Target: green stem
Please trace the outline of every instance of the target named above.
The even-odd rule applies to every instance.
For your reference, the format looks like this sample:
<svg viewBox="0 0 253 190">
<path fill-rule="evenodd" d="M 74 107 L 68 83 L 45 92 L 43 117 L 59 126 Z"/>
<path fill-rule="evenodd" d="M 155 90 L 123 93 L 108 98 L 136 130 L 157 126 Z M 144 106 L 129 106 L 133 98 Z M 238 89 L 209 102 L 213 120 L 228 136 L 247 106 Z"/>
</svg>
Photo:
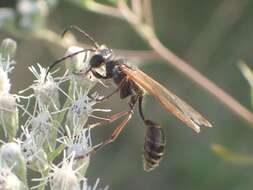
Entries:
<svg viewBox="0 0 253 190">
<path fill-rule="evenodd" d="M 54 159 L 59 156 L 64 149 L 65 149 L 65 145 L 64 144 L 60 144 L 54 151 L 55 152 L 53 152 L 48 156 L 48 160 L 49 162 L 53 162 Z"/>
</svg>

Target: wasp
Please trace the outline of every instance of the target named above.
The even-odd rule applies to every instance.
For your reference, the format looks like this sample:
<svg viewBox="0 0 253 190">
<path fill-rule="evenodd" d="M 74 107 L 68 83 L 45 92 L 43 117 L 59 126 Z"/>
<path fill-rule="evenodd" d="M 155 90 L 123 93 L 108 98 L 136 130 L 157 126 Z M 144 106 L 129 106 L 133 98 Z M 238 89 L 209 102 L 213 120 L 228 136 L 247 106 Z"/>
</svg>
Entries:
<svg viewBox="0 0 253 190">
<path fill-rule="evenodd" d="M 94 147 L 95 151 L 114 141 L 122 131 L 134 113 L 134 108 L 137 102 L 140 116 L 147 128 L 144 145 L 143 162 L 145 172 L 146 171 L 150 171 L 157 167 L 162 159 L 165 148 L 165 137 L 164 132 L 160 125 L 150 119 L 147 119 L 144 115 L 142 106 L 143 98 L 146 93 L 154 97 L 166 111 L 172 114 L 188 126 L 197 132 L 200 132 L 200 126 L 212 127 L 211 123 L 186 103 L 174 94 L 152 78 L 137 68 L 128 65 L 124 59 L 116 59 L 113 55 L 113 51 L 105 45 L 101 45 L 96 41 L 87 33 L 78 27 L 76 26 L 72 26 L 63 31 L 63 36 L 68 30 L 73 29 L 79 31 L 94 44 L 94 48 L 90 49 L 85 49 L 64 57 L 54 62 L 48 69 L 47 73 L 57 64 L 64 60 L 86 51 L 91 51 L 95 53 L 90 59 L 86 71 L 81 71 L 77 74 L 85 75 L 84 76 L 91 72 L 96 78 L 106 80 L 112 79 L 117 87 L 112 93 L 97 101 L 103 101 L 119 91 L 121 100 L 130 97 L 129 106 L 129 110 L 124 112 L 117 113 L 110 118 L 113 121 L 121 117 L 125 116 L 125 118 L 113 131 L 110 137 L 96 146 Z M 97 69 L 103 66 L 105 67 L 105 73 L 103 74 L 98 72 Z"/>
</svg>

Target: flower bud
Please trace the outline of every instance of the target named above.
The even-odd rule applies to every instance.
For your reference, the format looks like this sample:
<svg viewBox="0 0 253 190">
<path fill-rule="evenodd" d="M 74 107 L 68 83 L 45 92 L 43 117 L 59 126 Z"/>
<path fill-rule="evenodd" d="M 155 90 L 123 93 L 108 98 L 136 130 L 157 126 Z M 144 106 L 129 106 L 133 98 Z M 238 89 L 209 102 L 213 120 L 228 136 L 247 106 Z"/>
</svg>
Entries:
<svg viewBox="0 0 253 190">
<path fill-rule="evenodd" d="M 73 164 L 73 168 L 75 169 L 79 169 L 77 171 L 80 176 L 85 176 L 86 171 L 89 165 L 90 159 L 90 152 L 92 148 L 92 146 L 90 130 L 89 128 L 85 128 L 81 130 L 83 131 L 75 131 L 75 133 L 68 140 L 70 141 L 66 143 L 68 148 L 67 151 L 67 155 L 75 155 L 75 158 L 77 158 Z"/>
<path fill-rule="evenodd" d="M 59 98 L 58 92 L 58 88 L 56 83 L 52 81 L 47 81 L 44 83 L 39 84 L 33 88 L 35 96 L 38 100 L 38 102 L 42 105 L 50 105 L 50 107 L 54 107 L 54 105 L 58 106 L 59 105 L 59 101 L 58 96 Z"/>
<path fill-rule="evenodd" d="M 52 9 L 56 6 L 57 6 L 57 5 L 59 2 L 59 0 L 44 0 L 49 8 Z"/>
<path fill-rule="evenodd" d="M 69 109 L 66 118 L 66 124 L 72 128 L 73 129 L 76 127 L 80 126 L 81 130 L 83 127 L 86 123 L 89 117 L 92 113 L 93 112 L 93 108 L 92 108 L 96 103 L 95 101 L 91 101 L 86 94 L 78 99 L 74 102 L 73 103 Z"/>
<path fill-rule="evenodd" d="M 75 129 L 76 131 L 78 126 L 81 130 L 86 123 L 89 117 L 91 117 L 101 119 L 105 119 L 107 118 L 102 118 L 97 116 L 92 113 L 97 112 L 109 112 L 112 110 L 108 109 L 102 109 L 94 108 L 94 104 L 95 106 L 97 102 L 96 100 L 101 98 L 103 98 L 96 93 L 94 93 L 90 96 L 88 95 L 89 91 L 88 90 L 84 91 L 81 88 L 80 91 L 75 91 L 73 96 L 73 100 L 72 104 L 69 109 L 66 118 L 66 123 L 72 130 Z M 74 88 L 77 89 L 77 88 L 78 87 Z"/>
<path fill-rule="evenodd" d="M 6 94 L 10 92 L 11 86 L 11 85 L 10 81 L 8 77 L 8 73 L 3 70 L 3 68 L 0 68 L 0 94 L 3 95 L 1 94 Z"/>
<path fill-rule="evenodd" d="M 17 104 L 14 96 L 10 94 L 2 94 L 0 97 L 0 116 L 1 114 L 0 120 L 0 124 L 6 139 L 7 136 L 10 142 L 16 135 L 18 128 L 18 113 Z"/>
<path fill-rule="evenodd" d="M 58 83 L 56 83 L 54 79 L 49 72 L 48 76 L 45 82 L 46 70 L 47 69 L 43 68 L 39 63 L 38 66 L 38 70 L 33 66 L 29 67 L 29 69 L 33 74 L 36 78 L 36 80 L 34 80 L 34 84 L 29 87 L 29 88 L 33 89 L 35 98 L 38 103 L 40 107 L 46 106 L 50 106 L 49 107 L 50 112 L 52 110 L 58 109 L 60 103 L 59 102 Z"/>
<path fill-rule="evenodd" d="M 65 61 L 66 69 L 68 69 L 71 73 L 74 72 L 78 72 L 84 69 L 85 69 L 85 62 L 88 58 L 89 56 L 89 52 L 84 52 L 73 56 L 66 60 Z M 65 54 L 65 56 L 67 56 L 80 51 L 84 50 L 83 48 L 75 46 L 72 46 L 68 48 Z"/>
<path fill-rule="evenodd" d="M 17 4 L 17 11 L 19 18 L 19 27 L 20 25 L 21 29 L 30 30 L 37 30 L 43 27 L 45 22 L 45 19 L 48 14 L 48 9 L 47 5 L 45 1 L 41 1 L 25 0 L 19 0 Z"/>
<path fill-rule="evenodd" d="M 48 169 L 49 165 L 47 160 L 47 156 L 45 152 L 42 147 L 36 144 L 35 140 L 28 131 L 23 128 L 23 134 L 21 135 L 25 136 L 26 139 L 21 143 L 21 149 L 22 153 L 24 156 L 26 163 L 28 166 L 30 168 L 35 171 L 37 171 L 41 172 L 47 169 Z"/>
<path fill-rule="evenodd" d="M 12 142 L 13 143 L 7 143 L 3 145 L 2 146 L 0 150 L 0 157 L 3 162 L 10 168 L 12 168 L 12 172 L 17 176 L 25 183 L 26 183 L 26 167 L 25 160 L 21 152 L 20 145 L 16 143 Z"/>
<path fill-rule="evenodd" d="M 49 164 L 47 160 L 47 155 L 43 149 L 42 148 L 38 148 L 36 152 L 27 159 L 29 159 L 28 162 L 28 167 L 33 170 L 36 171 L 37 171 L 41 172 L 47 170 L 49 166 Z"/>
<path fill-rule="evenodd" d="M 68 69 L 70 74 L 73 78 L 73 82 L 74 80 L 78 85 L 78 87 L 83 87 L 81 88 L 87 89 L 93 87 L 97 82 L 98 81 L 96 77 L 94 77 L 92 73 L 88 73 L 84 76 L 85 71 L 89 70 L 90 51 L 86 51 L 88 52 L 83 52 L 76 55 L 74 55 L 65 61 L 66 68 Z M 83 48 L 75 46 L 72 46 L 66 51 L 65 56 L 73 54 L 79 51 L 83 50 Z"/>
<path fill-rule="evenodd" d="M 53 124 L 52 119 L 50 114 L 46 108 L 44 108 L 44 110 L 38 113 L 37 116 L 31 119 L 31 123 L 32 129 L 30 133 L 32 135 L 35 142 L 39 147 L 43 147 L 46 153 L 48 153 L 52 151 L 55 147 L 57 134 L 57 129 Z"/>
<path fill-rule="evenodd" d="M 20 181 L 16 175 L 14 175 L 8 167 L 6 169 L 6 167 L 4 168 L 0 168 L 0 189 L 3 190 L 25 190 L 27 189 L 24 184 Z"/>
<path fill-rule="evenodd" d="M 13 9 L 9 8 L 0 8 L 0 28 L 4 28 L 7 29 L 13 27 L 15 23 L 15 13 Z"/>
<path fill-rule="evenodd" d="M 3 40 L 0 47 L 0 50 L 2 57 L 3 58 L 7 60 L 8 59 L 13 59 L 16 53 L 17 45 L 16 41 L 12 40 L 14 39 L 7 38 Z"/>
<path fill-rule="evenodd" d="M 94 185 L 92 186 L 87 184 L 87 180 L 86 177 L 83 181 L 83 185 L 82 190 L 92 190 L 90 189 L 95 190 L 97 189 L 102 190 L 108 190 L 109 188 L 108 184 L 105 188 L 98 188 L 99 182 L 100 182 L 100 178 L 97 178 L 97 179 Z"/>
<path fill-rule="evenodd" d="M 66 189 L 71 190 L 80 190 L 80 180 L 76 174 L 76 171 L 74 170 L 73 169 L 74 156 L 73 156 L 69 158 L 63 158 L 62 166 L 61 167 L 55 166 L 52 168 L 53 172 L 48 175 L 52 176 L 50 178 L 50 183 L 51 189 L 58 190 Z"/>
<path fill-rule="evenodd" d="M 90 163 L 90 156 L 86 153 L 87 154 L 82 154 L 82 158 L 76 160 L 74 164 L 73 163 L 73 168 L 75 169 L 79 168 L 78 169 L 77 173 L 82 176 L 86 176 L 85 175 Z M 75 144 L 71 147 L 72 149 L 72 151 L 81 153 L 82 149 L 81 144 Z"/>
</svg>

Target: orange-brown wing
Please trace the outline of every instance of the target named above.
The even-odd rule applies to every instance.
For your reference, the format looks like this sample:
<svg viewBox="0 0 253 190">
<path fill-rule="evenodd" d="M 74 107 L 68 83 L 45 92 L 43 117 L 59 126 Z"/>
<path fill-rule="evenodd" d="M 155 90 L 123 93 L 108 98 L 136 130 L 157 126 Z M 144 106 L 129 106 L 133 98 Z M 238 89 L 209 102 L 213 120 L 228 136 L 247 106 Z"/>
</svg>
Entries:
<svg viewBox="0 0 253 190">
<path fill-rule="evenodd" d="M 200 126 L 212 127 L 212 126 L 205 118 L 186 103 L 153 79 L 140 70 L 139 69 L 131 68 L 125 65 L 121 65 L 120 67 L 123 72 L 138 85 L 148 92 L 150 94 L 155 97 L 166 110 L 171 113 L 178 118 L 188 126 L 192 128 L 194 130 L 199 133 L 200 131 Z"/>
</svg>

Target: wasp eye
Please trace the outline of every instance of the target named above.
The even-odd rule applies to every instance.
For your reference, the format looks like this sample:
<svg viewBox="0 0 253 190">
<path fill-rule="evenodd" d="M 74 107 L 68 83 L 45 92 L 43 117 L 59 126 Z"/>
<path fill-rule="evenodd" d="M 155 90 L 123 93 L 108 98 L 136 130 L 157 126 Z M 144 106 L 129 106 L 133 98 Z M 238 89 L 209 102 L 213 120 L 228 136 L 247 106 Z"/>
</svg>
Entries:
<svg viewBox="0 0 253 190">
<path fill-rule="evenodd" d="M 102 56 L 106 59 L 107 59 L 111 56 L 112 52 L 112 50 L 108 48 L 104 48 L 106 49 L 102 49 L 100 52 Z"/>
<path fill-rule="evenodd" d="M 105 61 L 104 57 L 100 54 L 96 54 L 98 55 L 95 55 L 91 58 L 90 63 L 91 67 L 100 67 L 102 63 L 106 62 Z"/>
</svg>

